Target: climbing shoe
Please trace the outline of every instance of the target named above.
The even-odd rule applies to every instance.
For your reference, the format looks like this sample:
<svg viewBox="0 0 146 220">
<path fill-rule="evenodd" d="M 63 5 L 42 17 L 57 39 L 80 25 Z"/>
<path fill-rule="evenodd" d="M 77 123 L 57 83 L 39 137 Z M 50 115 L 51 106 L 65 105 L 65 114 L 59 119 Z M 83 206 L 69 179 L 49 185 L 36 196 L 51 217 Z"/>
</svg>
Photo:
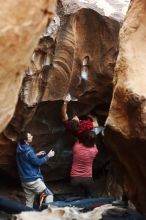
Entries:
<svg viewBox="0 0 146 220">
<path fill-rule="evenodd" d="M 112 206 L 117 206 L 125 208 L 129 207 L 128 206 L 128 201 L 118 200 L 112 202 Z"/>
</svg>

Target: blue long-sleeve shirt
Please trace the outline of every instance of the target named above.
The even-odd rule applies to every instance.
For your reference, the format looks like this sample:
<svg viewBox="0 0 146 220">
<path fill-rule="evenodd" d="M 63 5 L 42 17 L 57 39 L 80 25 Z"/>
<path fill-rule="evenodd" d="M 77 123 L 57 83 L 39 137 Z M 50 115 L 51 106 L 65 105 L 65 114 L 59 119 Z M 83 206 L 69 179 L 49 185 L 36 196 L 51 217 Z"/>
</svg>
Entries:
<svg viewBox="0 0 146 220">
<path fill-rule="evenodd" d="M 16 160 L 18 168 L 20 178 L 22 182 L 29 182 L 37 180 L 39 178 L 43 179 L 43 177 L 40 170 L 40 166 L 46 163 L 49 159 L 48 155 L 47 155 L 42 158 L 38 158 L 35 153 L 33 148 L 30 145 L 26 144 L 20 144 L 17 146 L 16 155 Z"/>
</svg>

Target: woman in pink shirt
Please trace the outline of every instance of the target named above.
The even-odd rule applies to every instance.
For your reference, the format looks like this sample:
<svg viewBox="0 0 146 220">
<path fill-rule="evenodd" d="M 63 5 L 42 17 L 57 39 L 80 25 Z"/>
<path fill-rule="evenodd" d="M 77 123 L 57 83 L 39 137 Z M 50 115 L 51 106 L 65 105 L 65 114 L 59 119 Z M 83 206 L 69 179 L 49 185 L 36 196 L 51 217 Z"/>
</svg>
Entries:
<svg viewBox="0 0 146 220">
<path fill-rule="evenodd" d="M 77 186 L 82 188 L 84 191 L 86 197 L 91 196 L 91 188 L 93 183 L 92 172 L 92 167 L 93 161 L 98 152 L 98 150 L 95 143 L 96 143 L 96 135 L 94 131 L 89 130 L 84 132 L 80 138 L 80 143 L 78 140 L 73 147 L 73 161 L 71 171 L 71 175 L 70 173 L 71 179 L 71 183 L 73 186 Z"/>
</svg>

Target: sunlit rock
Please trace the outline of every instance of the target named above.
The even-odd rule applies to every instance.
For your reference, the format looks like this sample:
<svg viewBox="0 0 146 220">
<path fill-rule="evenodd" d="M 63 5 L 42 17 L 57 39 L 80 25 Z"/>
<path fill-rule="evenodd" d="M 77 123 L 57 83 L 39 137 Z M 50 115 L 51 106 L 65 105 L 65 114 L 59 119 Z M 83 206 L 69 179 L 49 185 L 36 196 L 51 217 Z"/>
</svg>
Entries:
<svg viewBox="0 0 146 220">
<path fill-rule="evenodd" d="M 21 0 L 17 1 L 1 1 L 2 9 L 0 15 L 0 30 L 1 28 L 0 37 L 0 53 L 1 57 L 0 64 L 0 103 L 1 107 L 0 112 L 0 132 L 4 129 L 9 122 L 13 115 L 17 103 L 20 90 L 24 74 L 23 72 L 28 65 L 33 52 L 38 42 L 40 35 L 49 19 L 50 20 L 54 12 L 55 8 L 55 0 L 39 1 L 35 1 L 31 0 L 23 1 Z"/>
<path fill-rule="evenodd" d="M 98 99 L 93 103 L 109 102 L 108 99 L 110 100 L 110 95 L 112 92 L 112 86 L 113 72 L 118 50 L 118 40 L 119 24 L 115 21 L 106 17 L 103 17 L 96 12 L 90 9 L 82 9 L 74 14 L 69 16 L 65 16 L 64 20 L 64 24 L 60 30 L 57 37 L 57 43 L 53 60 L 52 65 L 49 71 L 49 74 L 42 101 L 55 100 L 61 99 L 69 92 L 75 97 L 84 99 L 84 100 L 88 99 L 88 96 L 92 96 L 92 98 Z M 89 57 L 88 65 L 88 69 L 85 74 L 85 68 L 83 75 L 82 63 L 83 59 L 87 56 Z M 89 95 L 94 91 L 95 95 Z M 86 103 L 89 101 L 83 101 Z M 88 80 L 82 79 L 84 78 Z"/>
<path fill-rule="evenodd" d="M 117 62 L 115 72 L 114 82 L 115 86 L 108 118 L 106 124 L 105 136 L 107 143 L 116 159 L 116 169 L 118 169 L 118 177 L 129 198 L 135 205 L 138 210 L 146 214 L 146 190 L 145 186 L 146 178 L 145 172 L 146 160 L 146 148 L 145 150 L 146 142 L 146 79 L 146 64 L 145 60 L 146 54 L 146 9 L 144 0 L 136 0 L 131 3 L 129 11 L 120 33 L 120 48 Z"/>
<path fill-rule="evenodd" d="M 110 17 L 114 19 L 122 22 L 126 14 L 130 0 L 101 0 L 71 0 L 73 1 L 67 0 L 62 0 L 62 4 L 64 8 L 65 13 L 68 14 L 73 13 L 82 8 L 88 8 L 92 9 L 96 11 L 102 15 L 104 15 Z"/>
</svg>

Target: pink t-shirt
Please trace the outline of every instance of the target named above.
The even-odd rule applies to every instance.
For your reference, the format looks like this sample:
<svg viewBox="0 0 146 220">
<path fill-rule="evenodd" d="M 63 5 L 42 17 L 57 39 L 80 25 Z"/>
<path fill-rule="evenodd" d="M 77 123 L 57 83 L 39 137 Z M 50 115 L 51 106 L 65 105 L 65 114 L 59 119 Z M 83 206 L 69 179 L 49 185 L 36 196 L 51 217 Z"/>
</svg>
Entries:
<svg viewBox="0 0 146 220">
<path fill-rule="evenodd" d="M 98 152 L 96 145 L 93 145 L 93 147 L 85 147 L 82 143 L 76 142 L 73 148 L 73 161 L 72 165 L 71 174 L 69 175 L 73 176 L 88 177 L 92 177 L 92 167 L 93 161 Z"/>
</svg>

